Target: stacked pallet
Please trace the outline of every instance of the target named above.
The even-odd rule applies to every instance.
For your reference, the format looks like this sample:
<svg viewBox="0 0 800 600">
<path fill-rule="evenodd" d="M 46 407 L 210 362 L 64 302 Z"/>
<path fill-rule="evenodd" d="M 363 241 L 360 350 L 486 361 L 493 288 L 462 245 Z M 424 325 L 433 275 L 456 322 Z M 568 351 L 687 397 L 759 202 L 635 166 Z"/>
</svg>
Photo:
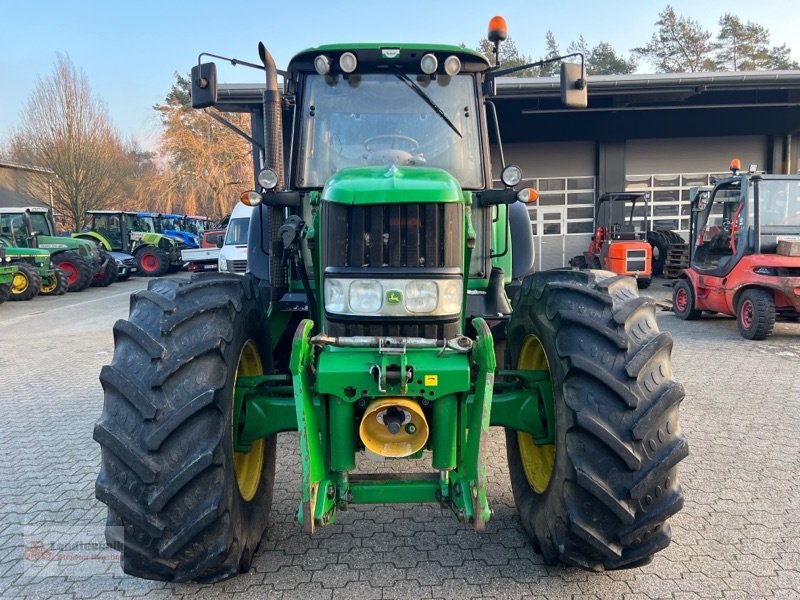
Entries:
<svg viewBox="0 0 800 600">
<path fill-rule="evenodd" d="M 680 274 L 682 269 L 688 268 L 689 264 L 689 249 L 687 243 L 683 242 L 681 243 L 670 243 L 667 250 L 667 254 L 662 273 L 664 278 L 677 278 Z"/>
</svg>

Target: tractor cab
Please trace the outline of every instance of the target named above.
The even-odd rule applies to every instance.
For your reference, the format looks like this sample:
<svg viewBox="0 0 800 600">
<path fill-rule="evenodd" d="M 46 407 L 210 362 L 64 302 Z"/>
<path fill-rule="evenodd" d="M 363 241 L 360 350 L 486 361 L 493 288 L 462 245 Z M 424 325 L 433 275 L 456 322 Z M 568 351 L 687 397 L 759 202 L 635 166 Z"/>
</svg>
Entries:
<svg viewBox="0 0 800 600">
<path fill-rule="evenodd" d="M 160 233 L 160 227 L 158 221 L 160 215 L 159 213 L 137 212 L 125 212 L 125 219 L 130 231 L 134 232 L 151 233 Z"/>
<path fill-rule="evenodd" d="M 183 230 L 199 236 L 206 230 L 211 228 L 211 222 L 209 218 L 204 216 L 186 215 L 183 218 Z"/>
<path fill-rule="evenodd" d="M 100 242 L 110 250 L 120 252 L 130 252 L 132 248 L 129 236 L 130 227 L 127 219 L 125 213 L 121 211 L 99 210 L 93 210 L 86 213 L 90 218 L 91 222 L 87 231 L 82 233 L 89 234 L 93 232 Z"/>
<path fill-rule="evenodd" d="M 183 215 L 175 214 L 161 214 L 156 217 L 156 222 L 159 229 L 159 232 L 179 241 L 184 248 L 199 248 L 199 240 L 197 234 L 191 232 L 186 229 L 185 220 Z"/>
</svg>

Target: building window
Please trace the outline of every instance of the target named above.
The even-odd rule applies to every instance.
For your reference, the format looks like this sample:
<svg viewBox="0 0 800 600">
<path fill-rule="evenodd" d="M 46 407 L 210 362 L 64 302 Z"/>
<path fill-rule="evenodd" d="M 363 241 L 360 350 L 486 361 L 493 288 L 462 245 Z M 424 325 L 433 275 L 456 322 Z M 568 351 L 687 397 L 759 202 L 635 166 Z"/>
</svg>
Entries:
<svg viewBox="0 0 800 600">
<path fill-rule="evenodd" d="M 710 186 L 712 177 L 722 178 L 728 175 L 724 173 L 690 173 L 674 174 L 630 174 L 626 175 L 625 191 L 634 192 L 645 192 L 650 194 L 649 216 L 647 215 L 651 229 L 667 229 L 683 232 L 688 232 L 690 211 L 689 198 L 689 190 L 693 187 Z"/>
<path fill-rule="evenodd" d="M 548 213 L 541 224 L 542 235 L 585 234 L 592 233 L 595 196 L 595 177 L 582 177 L 555 177 L 524 179 L 519 187 L 534 187 L 539 193 L 539 199 L 535 206 L 548 207 L 569 206 L 561 211 L 561 221 L 553 222 L 553 213 Z M 533 236 L 540 230 L 536 208 L 529 208 L 529 214 L 531 221 Z M 494 180 L 495 187 L 503 187 L 499 179 Z"/>
</svg>

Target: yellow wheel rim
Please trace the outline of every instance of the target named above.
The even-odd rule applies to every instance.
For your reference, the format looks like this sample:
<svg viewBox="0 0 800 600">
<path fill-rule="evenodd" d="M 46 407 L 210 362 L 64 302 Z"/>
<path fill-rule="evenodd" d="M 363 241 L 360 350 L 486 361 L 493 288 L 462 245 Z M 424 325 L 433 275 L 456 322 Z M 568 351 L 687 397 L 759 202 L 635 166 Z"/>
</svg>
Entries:
<svg viewBox="0 0 800 600">
<path fill-rule="evenodd" d="M 252 443 L 250 451 L 233 453 L 235 475 L 240 494 L 245 501 L 249 501 L 254 498 L 258 489 L 263 468 L 264 448 L 264 439 Z M 263 374 L 263 367 L 257 347 L 253 340 L 248 340 L 241 350 L 234 379 L 234 390 L 239 376 L 255 376 Z"/>
<path fill-rule="evenodd" d="M 19 294 L 24 292 L 28 289 L 29 285 L 28 278 L 23 272 L 18 271 L 13 275 L 12 287 L 13 293 Z"/>
<path fill-rule="evenodd" d="M 48 275 L 43 278 L 42 285 L 40 291 L 44 293 L 50 293 L 54 291 L 57 286 L 57 279 L 55 275 Z"/>
<path fill-rule="evenodd" d="M 555 444 L 537 446 L 530 434 L 522 432 L 517 432 L 517 437 L 522 465 L 530 487 L 539 495 L 545 491 L 552 477 L 555 457 Z M 537 336 L 529 335 L 523 342 L 518 361 L 517 368 L 521 370 L 550 370 L 544 350 Z"/>
</svg>

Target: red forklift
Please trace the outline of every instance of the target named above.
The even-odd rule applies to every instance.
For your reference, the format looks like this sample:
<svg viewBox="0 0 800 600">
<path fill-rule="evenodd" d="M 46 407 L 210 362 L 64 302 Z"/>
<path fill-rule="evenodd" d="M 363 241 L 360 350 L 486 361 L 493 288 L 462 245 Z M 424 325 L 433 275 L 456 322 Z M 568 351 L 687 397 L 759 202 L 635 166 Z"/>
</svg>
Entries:
<svg viewBox="0 0 800 600">
<path fill-rule="evenodd" d="M 736 316 L 740 335 L 751 340 L 762 340 L 769 336 L 776 321 L 796 321 L 800 316 L 800 175 L 768 175 L 757 171 L 753 164 L 747 172 L 740 173 L 740 160 L 734 159 L 731 163 L 732 176 L 718 181 L 711 187 L 691 189 L 690 264 L 675 283 L 673 294 L 673 312 L 681 319 L 690 320 L 699 318 L 704 311 Z"/>
<path fill-rule="evenodd" d="M 570 266 L 580 268 L 603 269 L 636 278 L 638 287 L 642 290 L 650 285 L 652 278 L 652 246 L 647 241 L 648 197 L 646 193 L 611 192 L 602 194 L 596 201 L 594 215 L 594 232 L 587 251 L 570 260 Z"/>
</svg>

